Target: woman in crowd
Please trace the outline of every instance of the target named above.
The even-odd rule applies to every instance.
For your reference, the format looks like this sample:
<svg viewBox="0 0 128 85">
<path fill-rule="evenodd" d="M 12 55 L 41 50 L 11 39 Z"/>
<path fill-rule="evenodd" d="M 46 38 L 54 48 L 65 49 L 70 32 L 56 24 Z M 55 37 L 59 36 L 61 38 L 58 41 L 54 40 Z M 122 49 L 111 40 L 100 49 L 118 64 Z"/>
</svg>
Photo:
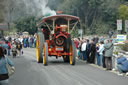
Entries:
<svg viewBox="0 0 128 85">
<path fill-rule="evenodd" d="M 8 85 L 9 81 L 8 70 L 7 72 L 6 64 L 6 60 L 10 66 L 14 66 L 13 62 L 7 57 L 4 56 L 4 52 L 2 47 L 0 47 L 0 85 Z"/>
</svg>

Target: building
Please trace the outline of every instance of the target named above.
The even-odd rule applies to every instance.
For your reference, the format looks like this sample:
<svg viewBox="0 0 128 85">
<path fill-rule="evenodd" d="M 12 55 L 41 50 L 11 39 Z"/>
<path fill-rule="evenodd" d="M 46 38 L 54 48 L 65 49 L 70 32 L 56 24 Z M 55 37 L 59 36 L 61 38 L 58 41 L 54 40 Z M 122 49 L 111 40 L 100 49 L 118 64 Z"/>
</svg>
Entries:
<svg viewBox="0 0 128 85">
<path fill-rule="evenodd" d="M 3 32 L 8 30 L 8 24 L 4 23 L 0 23 L 0 35 L 3 35 Z"/>
</svg>

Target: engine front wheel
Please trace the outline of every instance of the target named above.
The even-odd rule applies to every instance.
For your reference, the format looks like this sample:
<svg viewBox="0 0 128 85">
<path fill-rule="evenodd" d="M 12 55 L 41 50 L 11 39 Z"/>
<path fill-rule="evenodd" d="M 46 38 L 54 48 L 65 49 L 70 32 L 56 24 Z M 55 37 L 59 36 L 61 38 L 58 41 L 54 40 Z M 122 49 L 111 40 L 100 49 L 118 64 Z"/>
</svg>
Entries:
<svg viewBox="0 0 128 85">
<path fill-rule="evenodd" d="M 37 34 L 36 47 L 36 55 L 37 63 L 43 63 L 42 52 L 43 48 L 42 47 L 45 40 L 44 41 L 44 36 L 42 32 L 40 32 Z"/>
</svg>

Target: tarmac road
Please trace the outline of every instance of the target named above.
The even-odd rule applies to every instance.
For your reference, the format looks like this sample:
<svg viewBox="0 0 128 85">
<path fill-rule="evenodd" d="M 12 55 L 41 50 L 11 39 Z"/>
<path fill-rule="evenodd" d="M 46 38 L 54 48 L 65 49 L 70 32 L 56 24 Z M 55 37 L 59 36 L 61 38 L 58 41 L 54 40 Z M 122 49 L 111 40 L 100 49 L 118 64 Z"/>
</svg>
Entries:
<svg viewBox="0 0 128 85">
<path fill-rule="evenodd" d="M 43 64 L 38 64 L 36 61 L 36 50 L 32 48 L 33 49 L 27 48 L 25 49 L 24 50 L 24 55 L 14 59 L 11 59 L 14 61 L 16 69 L 16 71 L 14 75 L 10 77 L 10 84 L 8 85 L 128 85 L 128 79 L 127 77 L 119 76 L 117 74 L 100 69 L 91 65 L 86 64 L 86 63 L 79 60 L 78 59 L 75 66 L 69 65 L 71 64 L 65 63 L 64 64 L 63 59 L 57 59 L 53 57 L 49 57 L 49 62 L 48 66 L 43 66 Z"/>
</svg>

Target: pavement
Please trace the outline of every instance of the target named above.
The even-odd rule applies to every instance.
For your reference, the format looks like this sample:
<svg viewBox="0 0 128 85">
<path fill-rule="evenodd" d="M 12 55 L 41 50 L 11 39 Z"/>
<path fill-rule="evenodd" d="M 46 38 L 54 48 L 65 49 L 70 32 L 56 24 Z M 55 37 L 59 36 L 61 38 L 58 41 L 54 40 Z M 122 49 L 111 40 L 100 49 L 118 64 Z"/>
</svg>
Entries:
<svg viewBox="0 0 128 85">
<path fill-rule="evenodd" d="M 57 59 L 54 57 L 49 57 L 49 59 L 48 66 L 43 66 L 43 64 L 42 63 L 38 64 L 36 61 L 36 49 L 32 48 L 33 49 L 27 48 L 26 49 L 22 49 L 24 50 L 24 54 L 22 56 L 12 59 L 15 64 L 15 68 L 16 68 L 15 74 L 10 77 L 10 84 L 8 85 L 128 85 L 128 77 L 123 76 L 119 76 L 116 74 L 112 72 L 107 71 L 95 65 L 91 64 L 87 64 L 83 61 L 79 60 L 76 61 L 76 65 L 74 66 L 73 66 L 68 63 L 64 63 L 62 58 Z"/>
</svg>

